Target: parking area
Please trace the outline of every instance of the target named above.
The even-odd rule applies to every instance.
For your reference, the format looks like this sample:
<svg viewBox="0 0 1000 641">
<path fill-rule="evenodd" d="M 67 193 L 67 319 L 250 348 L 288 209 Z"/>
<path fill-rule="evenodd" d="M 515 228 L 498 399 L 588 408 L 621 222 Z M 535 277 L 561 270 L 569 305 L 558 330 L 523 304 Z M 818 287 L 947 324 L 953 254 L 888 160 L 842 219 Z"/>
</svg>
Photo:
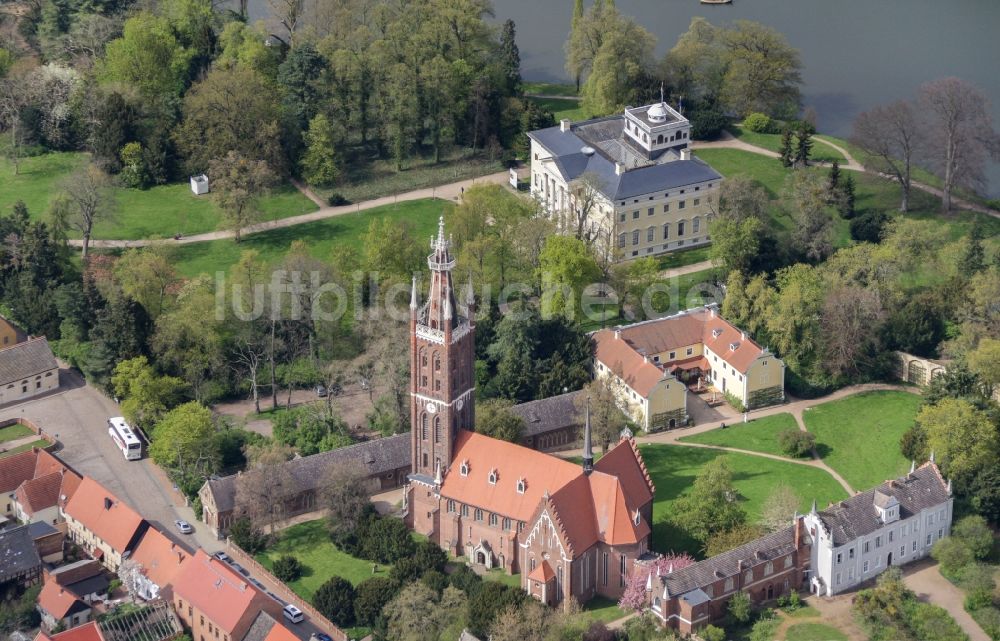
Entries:
<svg viewBox="0 0 1000 641">
<path fill-rule="evenodd" d="M 60 369 L 60 390 L 38 398 L 0 408 L 0 420 L 19 417 L 32 421 L 62 445 L 55 453 L 80 473 L 92 477 L 136 510 L 166 535 L 190 549 L 200 545 L 211 552 L 222 548 L 222 543 L 215 540 L 208 529 L 195 521 L 193 511 L 183 506 L 183 496 L 173 491 L 165 475 L 148 459 L 127 461 L 109 436 L 106 422 L 109 417 L 121 415 L 117 403 L 86 383 L 80 375 L 67 369 Z M 173 522 L 179 518 L 187 520 L 194 526 L 194 533 L 181 535 Z"/>
</svg>

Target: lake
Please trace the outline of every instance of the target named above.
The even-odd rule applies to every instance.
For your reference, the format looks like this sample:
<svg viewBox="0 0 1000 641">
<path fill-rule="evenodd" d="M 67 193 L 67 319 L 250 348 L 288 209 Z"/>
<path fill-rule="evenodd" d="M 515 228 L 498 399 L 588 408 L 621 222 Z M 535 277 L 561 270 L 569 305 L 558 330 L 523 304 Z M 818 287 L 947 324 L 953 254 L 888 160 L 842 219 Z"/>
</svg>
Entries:
<svg viewBox="0 0 1000 641">
<path fill-rule="evenodd" d="M 664 54 L 686 30 L 693 16 L 704 16 L 714 23 L 750 18 L 781 31 L 802 54 L 804 106 L 812 106 L 818 114 L 818 127 L 822 132 L 848 137 L 854 117 L 861 111 L 889 101 L 912 96 L 921 83 L 952 74 L 975 84 L 991 99 L 995 127 L 1000 128 L 1000 1 L 990 0 L 736 0 L 730 5 L 705 6 L 694 0 L 616 0 L 619 10 L 637 19 L 658 38 L 657 56 Z M 563 50 L 572 11 L 573 0 L 493 0 L 497 20 L 513 19 L 517 26 L 517 38 L 522 60 L 522 75 L 526 80 L 567 81 Z M 994 163 L 990 172 L 990 195 L 1000 196 L 1000 165 Z M 249 0 L 252 19 L 265 18 L 268 6 L 266 0 Z"/>
</svg>

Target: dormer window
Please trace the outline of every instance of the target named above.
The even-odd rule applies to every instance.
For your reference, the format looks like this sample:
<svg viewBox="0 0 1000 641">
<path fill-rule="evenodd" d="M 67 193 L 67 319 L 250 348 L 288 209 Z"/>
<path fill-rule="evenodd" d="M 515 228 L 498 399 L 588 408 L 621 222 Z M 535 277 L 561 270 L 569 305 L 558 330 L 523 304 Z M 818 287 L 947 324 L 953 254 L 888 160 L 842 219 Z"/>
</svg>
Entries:
<svg viewBox="0 0 1000 641">
<path fill-rule="evenodd" d="M 461 463 L 460 468 L 460 473 L 462 477 L 467 477 L 469 473 L 469 464 L 467 460 Z"/>
<path fill-rule="evenodd" d="M 517 481 L 516 489 L 519 494 L 524 494 L 526 490 L 526 481 L 522 478 Z"/>
<path fill-rule="evenodd" d="M 730 343 L 729 348 L 732 352 L 733 351 L 737 350 L 741 343 L 737 342 L 732 342 L 734 343 Z"/>
<path fill-rule="evenodd" d="M 492 469 L 489 474 L 488 481 L 491 485 L 495 485 L 498 479 L 498 474 L 496 469 Z"/>
<path fill-rule="evenodd" d="M 713 338 L 717 338 L 721 335 L 722 331 L 721 329 L 717 328 L 712 331 Z"/>
<path fill-rule="evenodd" d="M 641 516 L 638 510 L 636 510 L 633 520 L 634 524 L 637 526 L 639 525 L 641 520 Z"/>
</svg>

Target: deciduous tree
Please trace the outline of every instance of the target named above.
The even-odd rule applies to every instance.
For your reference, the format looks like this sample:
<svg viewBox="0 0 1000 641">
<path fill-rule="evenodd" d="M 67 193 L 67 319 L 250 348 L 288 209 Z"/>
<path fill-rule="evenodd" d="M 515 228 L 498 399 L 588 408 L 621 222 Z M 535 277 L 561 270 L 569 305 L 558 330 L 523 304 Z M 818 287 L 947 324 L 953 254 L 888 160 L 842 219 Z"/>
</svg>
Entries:
<svg viewBox="0 0 1000 641">
<path fill-rule="evenodd" d="M 902 193 L 899 211 L 908 212 L 911 183 L 911 164 L 921 151 L 926 131 L 918 122 L 910 102 L 901 100 L 883 106 L 879 106 L 859 114 L 855 120 L 851 140 L 868 154 L 866 164 L 876 170 L 893 176 L 900 185 Z"/>
<path fill-rule="evenodd" d="M 277 177 L 264 160 L 252 160 L 231 150 L 222 158 L 211 161 L 209 167 L 212 183 L 212 198 L 223 212 L 225 222 L 228 228 L 234 231 L 234 238 L 237 243 L 241 241 L 243 228 L 255 223 L 260 215 L 258 204 L 261 197 L 267 194 Z"/>
<path fill-rule="evenodd" d="M 746 513 L 740 505 L 738 495 L 733 485 L 731 470 L 723 457 L 717 457 L 708 462 L 698 474 L 690 491 L 675 501 L 673 522 L 697 540 L 705 543 L 713 532 L 729 530 L 746 522 Z"/>
<path fill-rule="evenodd" d="M 475 431 L 497 439 L 519 444 L 525 429 L 525 420 L 511 410 L 513 402 L 503 399 L 489 399 L 477 405 Z"/>
<path fill-rule="evenodd" d="M 960 492 L 972 486 L 977 475 L 998 464 L 998 440 L 997 431 L 987 415 L 966 400 L 956 399 L 943 399 L 935 404 L 922 407 L 915 420 L 927 433 L 929 449 L 934 452 L 943 474 L 952 479 Z"/>
<path fill-rule="evenodd" d="M 776 532 L 790 525 L 801 503 L 801 498 L 790 485 L 780 484 L 772 490 L 764 504 L 760 521 L 761 526 L 768 532 Z"/>
</svg>

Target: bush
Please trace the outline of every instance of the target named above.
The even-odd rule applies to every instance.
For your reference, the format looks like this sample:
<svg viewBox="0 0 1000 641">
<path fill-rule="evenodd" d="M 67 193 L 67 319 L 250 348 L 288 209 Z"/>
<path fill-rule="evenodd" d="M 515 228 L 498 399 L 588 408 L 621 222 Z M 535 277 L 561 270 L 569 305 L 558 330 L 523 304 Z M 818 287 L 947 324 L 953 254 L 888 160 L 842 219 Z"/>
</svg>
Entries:
<svg viewBox="0 0 1000 641">
<path fill-rule="evenodd" d="M 810 432 L 803 431 L 798 429 L 792 429 L 781 432 L 778 436 L 778 442 L 783 452 L 790 456 L 797 457 L 805 457 L 811 455 L 811 451 L 815 446 L 815 435 Z"/>
<path fill-rule="evenodd" d="M 966 567 L 973 563 L 975 557 L 971 548 L 963 541 L 952 536 L 948 536 L 937 541 L 931 551 L 931 556 L 940 563 L 940 572 L 951 579 L 956 579 Z"/>
<path fill-rule="evenodd" d="M 261 551 L 266 547 L 267 541 L 267 536 L 260 530 L 256 528 L 248 517 L 242 517 L 234 521 L 230 529 L 229 535 L 233 542 L 249 554 L 253 555 Z"/>
<path fill-rule="evenodd" d="M 751 614 L 751 602 L 749 597 L 746 593 L 741 591 L 733 595 L 728 604 L 728 613 L 739 623 L 744 624 L 749 621 Z"/>
<path fill-rule="evenodd" d="M 752 113 L 743 120 L 743 128 L 756 133 L 774 133 L 774 123 L 770 117 L 761 113 Z"/>
<path fill-rule="evenodd" d="M 747 411 L 747 409 L 740 398 L 736 396 L 730 392 L 725 392 L 724 395 L 728 404 L 734 408 L 737 411 L 742 413 Z"/>
<path fill-rule="evenodd" d="M 329 206 L 341 206 L 350 204 L 350 200 L 348 199 L 338 192 L 334 192 L 329 196 L 328 201 Z"/>
<path fill-rule="evenodd" d="M 900 440 L 900 450 L 904 457 L 912 461 L 920 460 L 924 460 L 927 449 L 927 440 L 926 433 L 922 427 L 915 425 L 907 430 L 902 436 Z"/>
<path fill-rule="evenodd" d="M 399 589 L 399 585 L 389 578 L 376 576 L 365 580 L 357 586 L 354 604 L 356 624 L 368 626 L 375 626 L 385 605 L 394 598 Z"/>
<path fill-rule="evenodd" d="M 993 607 L 987 607 L 972 612 L 974 619 L 989 637 L 995 641 L 1000 640 L 1000 609 Z"/>
<path fill-rule="evenodd" d="M 352 627 L 355 622 L 354 604 L 356 599 L 356 591 L 350 582 L 338 576 L 334 576 L 323 584 L 315 593 L 313 597 L 313 604 L 326 618 L 339 627 Z"/>
<path fill-rule="evenodd" d="M 301 577 L 303 568 L 301 562 L 295 557 L 291 555 L 283 555 L 274 561 L 272 571 L 275 577 L 286 583 L 294 581 Z"/>
<path fill-rule="evenodd" d="M 852 219 L 849 226 L 851 238 L 859 242 L 880 243 L 884 228 L 890 219 L 889 215 L 881 211 L 871 211 L 861 216 Z"/>
<path fill-rule="evenodd" d="M 990 554 L 993 544 L 993 533 L 982 516 L 976 515 L 971 515 L 961 519 L 952 526 L 951 536 L 960 540 L 969 547 L 974 557 L 978 560 L 984 559 Z"/>
<path fill-rule="evenodd" d="M 722 110 L 714 107 L 694 109 L 688 114 L 691 124 L 691 138 L 695 140 L 711 140 L 717 138 L 722 131 L 729 125 L 729 119 Z"/>
<path fill-rule="evenodd" d="M 749 641 L 773 641 L 777 638 L 775 633 L 780 623 L 779 619 L 771 618 L 762 618 L 755 623 L 749 636 Z"/>
<path fill-rule="evenodd" d="M 420 582 L 432 590 L 437 594 L 441 594 L 449 584 L 448 578 L 443 572 L 435 570 L 429 570 L 420 577 Z"/>
<path fill-rule="evenodd" d="M 700 631 L 700 635 L 704 641 L 726 641 L 726 634 L 724 630 L 713 625 L 708 625 Z"/>
<path fill-rule="evenodd" d="M 363 558 L 387 564 L 395 562 L 400 559 L 414 555 L 416 546 L 407 527 L 399 518 L 371 516 L 359 524 L 357 535 L 359 551 L 358 555 Z"/>
</svg>

